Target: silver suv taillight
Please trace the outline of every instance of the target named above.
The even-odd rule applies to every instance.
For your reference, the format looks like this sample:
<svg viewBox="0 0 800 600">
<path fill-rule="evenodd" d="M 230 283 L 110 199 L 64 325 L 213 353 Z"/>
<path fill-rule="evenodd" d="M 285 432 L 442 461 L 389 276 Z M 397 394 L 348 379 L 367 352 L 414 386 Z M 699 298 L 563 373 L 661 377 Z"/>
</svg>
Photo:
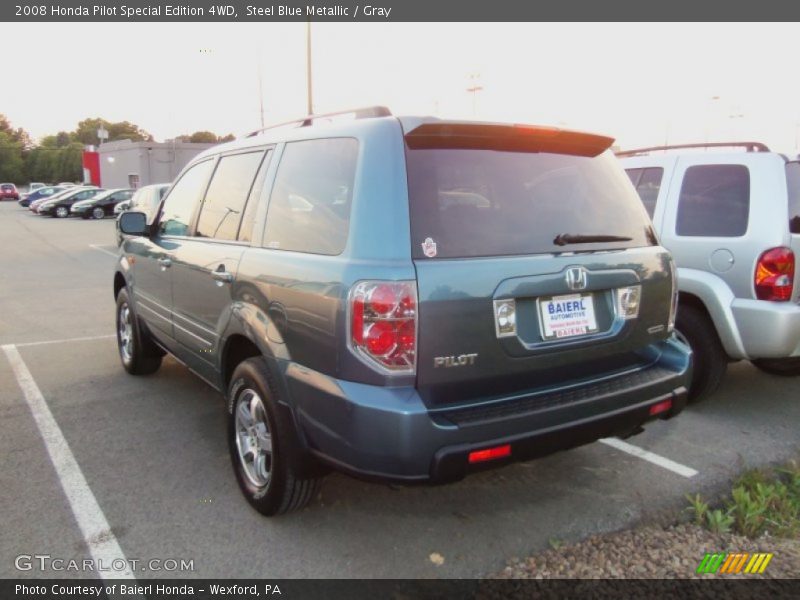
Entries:
<svg viewBox="0 0 800 600">
<path fill-rule="evenodd" d="M 672 287 L 671 299 L 671 303 L 668 324 L 668 332 L 672 332 L 674 330 L 678 306 L 679 291 L 678 286 L 678 275 L 674 260 L 670 259 L 669 261 Z"/>
<path fill-rule="evenodd" d="M 396 373 L 416 373 L 417 334 L 417 290 L 415 281 L 390 282 L 386 281 L 361 281 L 353 287 L 349 297 L 350 345 L 352 350 L 369 364 Z"/>
</svg>

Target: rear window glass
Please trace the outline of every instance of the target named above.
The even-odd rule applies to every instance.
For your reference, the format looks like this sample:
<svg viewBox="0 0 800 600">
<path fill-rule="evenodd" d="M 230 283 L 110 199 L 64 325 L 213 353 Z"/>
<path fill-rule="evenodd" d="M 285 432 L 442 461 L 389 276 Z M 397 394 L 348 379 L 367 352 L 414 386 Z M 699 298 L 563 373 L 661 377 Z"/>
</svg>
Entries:
<svg viewBox="0 0 800 600">
<path fill-rule="evenodd" d="M 800 234 L 800 163 L 796 162 L 790 162 L 786 164 L 787 183 L 789 202 L 789 222 L 790 232 L 794 234 Z"/>
<path fill-rule="evenodd" d="M 616 158 L 609 152 L 593 157 L 543 152 L 521 152 L 465 148 L 453 149 L 409 149 L 407 156 L 413 251 L 414 258 L 451 258 L 533 254 L 644 246 L 653 244 L 650 223 Z M 566 236 L 619 236 L 623 240 L 558 244 L 556 238 Z"/>
<path fill-rule="evenodd" d="M 678 236 L 731 237 L 743 236 L 747 230 L 749 217 L 750 189 L 749 171 L 745 165 L 700 165 L 686 168 L 679 198 L 676 231 Z"/>
<path fill-rule="evenodd" d="M 269 203 L 264 243 L 269 248 L 327 255 L 337 255 L 343 251 L 348 237 L 350 212 L 358 151 L 358 141 L 351 138 L 331 138 L 288 143 L 281 158 Z"/>
<path fill-rule="evenodd" d="M 9 184 L 4 184 L 3 183 L 2 188 L 4 191 L 12 191 L 14 190 L 14 186 Z"/>
</svg>

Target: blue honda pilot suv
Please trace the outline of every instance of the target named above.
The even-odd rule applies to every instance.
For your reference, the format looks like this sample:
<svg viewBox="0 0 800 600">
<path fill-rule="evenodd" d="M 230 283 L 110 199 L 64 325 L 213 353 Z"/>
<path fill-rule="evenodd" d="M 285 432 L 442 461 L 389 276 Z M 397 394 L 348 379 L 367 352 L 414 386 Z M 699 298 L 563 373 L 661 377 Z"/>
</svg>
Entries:
<svg viewBox="0 0 800 600">
<path fill-rule="evenodd" d="M 635 434 L 647 420 L 671 418 L 684 408 L 692 353 L 673 336 L 676 304 L 675 270 L 669 254 L 659 243 L 632 185 L 610 150 L 612 138 L 540 127 L 394 116 L 381 106 L 339 115 L 312 116 L 206 150 L 181 172 L 151 224 L 143 213 L 123 212 L 118 223 L 123 234 L 114 281 L 119 352 L 124 368 L 134 376 L 155 372 L 167 351 L 227 397 L 227 433 L 236 479 L 249 502 L 264 515 L 275 515 L 306 505 L 329 467 L 366 478 L 404 482 L 454 481 L 477 469 L 523 460 L 610 436 Z"/>
</svg>

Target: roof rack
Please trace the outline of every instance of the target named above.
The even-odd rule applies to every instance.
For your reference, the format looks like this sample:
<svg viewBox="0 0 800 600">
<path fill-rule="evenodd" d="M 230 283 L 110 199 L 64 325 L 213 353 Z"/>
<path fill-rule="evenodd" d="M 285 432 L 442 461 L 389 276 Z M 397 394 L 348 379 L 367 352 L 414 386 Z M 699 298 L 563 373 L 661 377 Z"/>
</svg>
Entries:
<svg viewBox="0 0 800 600">
<path fill-rule="evenodd" d="M 352 114 L 355 119 L 384 117 L 393 116 L 391 112 L 386 106 L 372 106 L 321 114 L 312 114 L 302 118 L 285 122 L 256 130 L 244 137 L 253 137 L 265 131 L 278 128 L 287 127 L 293 125 L 296 127 L 304 127 L 312 125 L 314 120 Z"/>
<path fill-rule="evenodd" d="M 747 152 L 770 152 L 770 150 L 765 144 L 758 142 L 713 142 L 709 143 L 702 143 L 684 144 L 656 146 L 616 152 L 616 156 L 634 156 L 659 151 L 664 151 L 678 149 L 707 148 L 717 148 L 721 147 L 734 148 L 745 148 Z"/>
</svg>

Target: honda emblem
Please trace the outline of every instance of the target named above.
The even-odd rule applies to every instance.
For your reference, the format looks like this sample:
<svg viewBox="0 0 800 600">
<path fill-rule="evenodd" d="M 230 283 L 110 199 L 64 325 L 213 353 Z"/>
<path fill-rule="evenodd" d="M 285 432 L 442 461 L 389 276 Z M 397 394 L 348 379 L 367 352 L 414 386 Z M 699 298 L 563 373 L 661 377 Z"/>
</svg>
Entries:
<svg viewBox="0 0 800 600">
<path fill-rule="evenodd" d="M 585 289 L 587 287 L 588 273 L 586 269 L 582 267 L 572 267 L 566 270 L 565 280 L 567 285 L 570 290 L 577 291 Z"/>
</svg>

